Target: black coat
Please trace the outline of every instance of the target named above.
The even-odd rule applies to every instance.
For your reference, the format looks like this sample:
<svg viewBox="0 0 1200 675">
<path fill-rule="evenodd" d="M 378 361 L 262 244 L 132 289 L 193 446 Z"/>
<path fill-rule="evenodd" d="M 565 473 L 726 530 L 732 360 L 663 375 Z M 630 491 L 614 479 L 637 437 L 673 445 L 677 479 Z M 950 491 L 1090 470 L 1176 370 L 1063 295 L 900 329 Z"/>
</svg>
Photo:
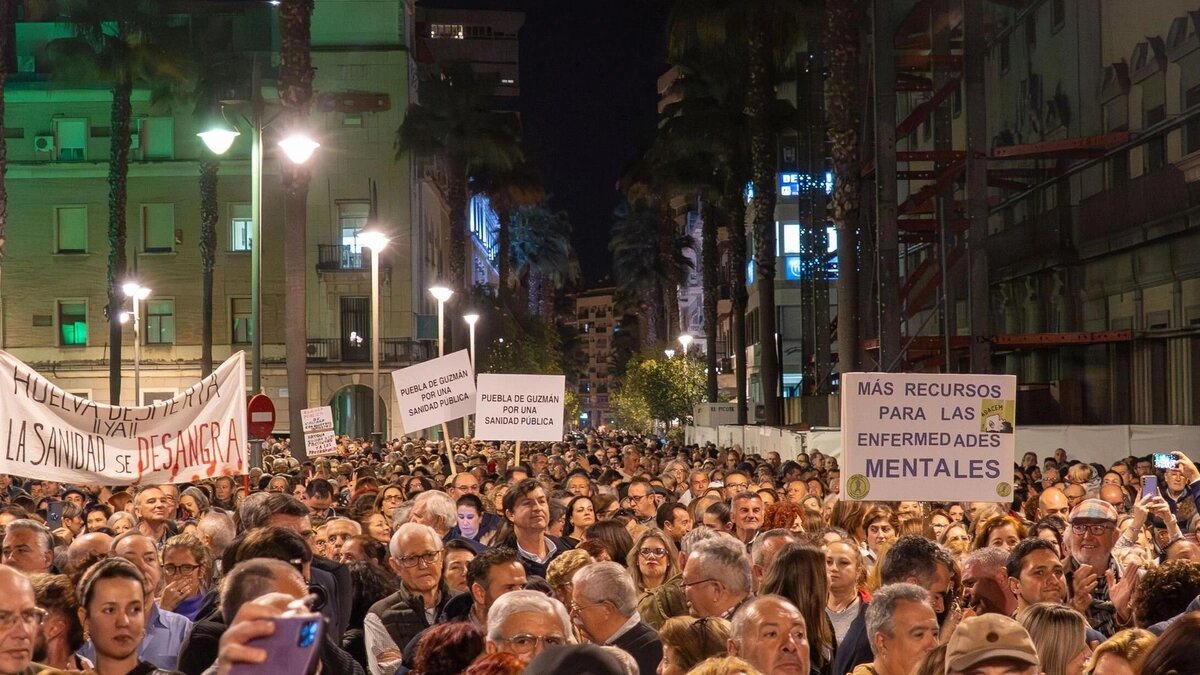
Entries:
<svg viewBox="0 0 1200 675">
<path fill-rule="evenodd" d="M 324 557 L 314 556 L 311 566 L 311 584 L 320 587 L 328 600 L 322 611 L 327 620 L 326 632 L 333 640 L 335 644 L 340 644 L 344 633 L 348 628 L 353 606 L 353 584 L 348 566 Z"/>
<path fill-rule="evenodd" d="M 837 645 L 831 675 L 846 675 L 859 665 L 872 662 L 874 657 L 870 639 L 866 632 L 865 617 L 869 602 L 861 602 L 858 614 L 850 626 L 843 641 Z"/>
<path fill-rule="evenodd" d="M 663 646 L 655 630 L 643 622 L 639 623 L 612 642 L 610 644 L 632 655 L 643 675 L 655 673 L 663 657 Z"/>
<path fill-rule="evenodd" d="M 182 647 L 179 657 L 178 670 L 186 675 L 201 675 L 216 662 L 219 651 L 219 641 L 227 627 L 222 621 L 201 621 L 196 623 Z M 365 675 L 365 668 L 358 663 L 346 652 L 337 646 L 327 635 L 318 657 L 323 665 L 322 672 L 352 675 Z"/>
</svg>

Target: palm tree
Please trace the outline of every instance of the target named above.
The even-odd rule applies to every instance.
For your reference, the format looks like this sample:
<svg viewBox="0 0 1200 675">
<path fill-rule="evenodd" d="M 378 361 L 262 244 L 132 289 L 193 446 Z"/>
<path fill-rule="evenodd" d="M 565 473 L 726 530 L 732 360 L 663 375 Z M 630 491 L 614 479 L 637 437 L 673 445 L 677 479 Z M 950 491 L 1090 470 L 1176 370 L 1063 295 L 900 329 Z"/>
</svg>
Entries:
<svg viewBox="0 0 1200 675">
<path fill-rule="evenodd" d="M 493 111 L 492 97 L 497 77 L 476 73 L 467 62 L 447 65 L 438 76 L 422 81 L 420 88 L 420 102 L 410 106 L 396 136 L 396 159 L 410 152 L 421 158 L 444 157 L 447 164 L 447 198 L 450 214 L 451 242 L 450 263 L 452 288 L 462 292 L 466 281 L 468 184 L 471 177 L 487 167 L 491 171 L 511 170 L 523 157 L 519 144 L 519 123 L 515 115 Z"/>
<path fill-rule="evenodd" d="M 515 277 L 521 280 L 527 292 L 527 306 L 530 314 L 542 317 L 543 321 L 553 321 L 553 295 L 555 290 L 575 281 L 580 277 L 580 269 L 571 244 L 572 227 L 565 212 L 553 212 L 541 205 L 518 208 L 513 212 L 510 263 Z"/>
<path fill-rule="evenodd" d="M 289 394 L 289 423 L 293 433 L 291 453 L 300 460 L 307 456 L 303 439 L 301 410 L 307 406 L 306 346 L 307 198 L 310 175 L 303 166 L 293 165 L 285 169 L 284 180 L 285 192 L 284 213 L 286 234 L 284 244 L 285 268 L 285 353 Z M 292 128 L 302 128 L 307 125 L 314 72 L 311 61 L 311 22 L 314 0 L 282 0 L 278 13 L 281 45 L 279 59 L 278 88 L 280 100 Z"/>
<path fill-rule="evenodd" d="M 182 59 L 162 46 L 177 43 L 167 36 L 166 16 L 156 4 L 137 0 L 112 0 L 103 4 L 81 0 L 68 0 L 64 7 L 64 18 L 74 26 L 75 37 L 51 41 L 46 47 L 54 78 L 80 82 L 105 81 L 111 88 L 108 225 L 107 313 L 110 326 L 110 400 L 115 405 L 120 403 L 121 381 L 122 325 L 119 321 L 123 300 L 119 291 L 127 266 L 127 188 L 132 112 L 131 94 L 135 84 L 150 84 L 153 102 L 159 102 L 177 90 L 185 90 L 189 79 Z"/>
<path fill-rule="evenodd" d="M 219 214 L 217 187 L 218 183 L 218 163 L 214 161 L 201 163 L 199 184 L 201 225 L 199 241 L 202 263 L 202 312 L 201 376 L 205 377 L 212 373 L 213 367 L 212 338 L 213 312 L 213 272 L 215 264 L 216 243 L 216 232 Z"/>
<path fill-rule="evenodd" d="M 509 168 L 483 167 L 472 180 L 473 187 L 488 196 L 491 208 L 496 213 L 499 223 L 497 247 L 497 258 L 500 298 L 506 298 L 514 283 L 510 254 L 512 239 L 511 224 L 514 211 L 523 207 L 532 207 L 540 204 L 547 198 L 541 175 L 534 165 L 526 161 L 521 161 Z"/>
<path fill-rule="evenodd" d="M 0 124 L 4 118 L 5 106 L 4 92 L 8 67 L 9 32 L 12 27 L 14 14 L 17 8 L 17 4 L 6 0 L 1 0 L 0 5 Z M 2 274 L 2 266 L 7 218 L 7 194 L 6 185 L 7 159 L 7 142 L 4 134 L 0 134 L 0 274 Z"/>
<path fill-rule="evenodd" d="M 773 337 L 776 333 L 775 300 L 775 216 L 777 163 L 776 142 L 781 120 L 776 88 L 782 72 L 793 62 L 807 35 L 808 7 L 796 0 L 697 0 L 676 4 L 671 20 L 670 51 L 676 54 L 686 54 L 698 49 L 729 48 L 735 53 L 744 50 L 746 67 L 745 84 L 753 185 L 753 228 L 758 299 L 760 346 L 760 371 L 766 423 L 775 426 L 781 421 L 778 394 L 779 362 Z"/>
<path fill-rule="evenodd" d="M 685 252 L 695 244 L 692 237 L 678 233 L 669 212 L 664 213 L 661 205 L 666 203 L 664 198 L 651 203 L 635 196 L 633 202 L 628 195 L 615 210 L 609 248 L 613 255 L 613 278 L 616 285 L 616 303 L 626 309 L 637 308 L 643 348 L 662 340 L 669 340 L 678 333 L 678 286 L 687 276 L 693 264 Z"/>
</svg>

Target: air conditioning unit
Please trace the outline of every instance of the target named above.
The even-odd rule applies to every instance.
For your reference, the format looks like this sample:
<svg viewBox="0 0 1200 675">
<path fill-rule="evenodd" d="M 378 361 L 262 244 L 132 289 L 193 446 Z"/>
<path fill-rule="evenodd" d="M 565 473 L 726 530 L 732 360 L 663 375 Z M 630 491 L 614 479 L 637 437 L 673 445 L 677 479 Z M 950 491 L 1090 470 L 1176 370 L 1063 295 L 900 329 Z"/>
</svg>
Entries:
<svg viewBox="0 0 1200 675">
<path fill-rule="evenodd" d="M 55 143 L 55 139 L 53 135 L 46 135 L 44 136 L 35 136 L 34 141 L 34 148 L 36 152 L 44 153 L 48 153 L 53 151 Z"/>
<path fill-rule="evenodd" d="M 140 148 L 140 131 L 132 131 L 130 137 L 130 149 L 135 150 Z"/>
</svg>

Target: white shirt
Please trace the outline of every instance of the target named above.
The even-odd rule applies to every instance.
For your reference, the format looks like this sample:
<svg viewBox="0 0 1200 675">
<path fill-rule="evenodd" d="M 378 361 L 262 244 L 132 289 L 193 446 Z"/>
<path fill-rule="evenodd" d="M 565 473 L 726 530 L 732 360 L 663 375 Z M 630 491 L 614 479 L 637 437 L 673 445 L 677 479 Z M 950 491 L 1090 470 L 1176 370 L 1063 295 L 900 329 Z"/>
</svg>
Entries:
<svg viewBox="0 0 1200 675">
<path fill-rule="evenodd" d="M 397 646 L 380 619 L 379 615 L 374 613 L 368 613 L 365 617 L 363 626 L 368 665 L 367 671 L 372 675 L 393 675 L 401 664 L 403 657 L 398 657 L 393 660 L 380 661 L 377 657 L 383 651 L 390 650 L 401 651 L 401 647 Z"/>
</svg>

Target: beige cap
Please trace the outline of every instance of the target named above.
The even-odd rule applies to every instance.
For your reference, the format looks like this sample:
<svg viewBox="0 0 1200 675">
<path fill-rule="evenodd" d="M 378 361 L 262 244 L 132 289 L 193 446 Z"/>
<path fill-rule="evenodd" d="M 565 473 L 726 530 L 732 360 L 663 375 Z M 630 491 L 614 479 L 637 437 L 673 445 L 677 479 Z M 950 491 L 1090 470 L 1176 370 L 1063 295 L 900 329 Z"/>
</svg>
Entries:
<svg viewBox="0 0 1200 675">
<path fill-rule="evenodd" d="M 955 629 L 948 643 L 945 664 L 945 674 L 960 673 L 977 664 L 987 660 L 1001 658 L 1011 659 L 1035 666 L 1039 666 L 1039 658 L 1031 637 L 1025 628 L 1014 619 L 998 614 L 986 614 L 965 619 Z"/>
</svg>

